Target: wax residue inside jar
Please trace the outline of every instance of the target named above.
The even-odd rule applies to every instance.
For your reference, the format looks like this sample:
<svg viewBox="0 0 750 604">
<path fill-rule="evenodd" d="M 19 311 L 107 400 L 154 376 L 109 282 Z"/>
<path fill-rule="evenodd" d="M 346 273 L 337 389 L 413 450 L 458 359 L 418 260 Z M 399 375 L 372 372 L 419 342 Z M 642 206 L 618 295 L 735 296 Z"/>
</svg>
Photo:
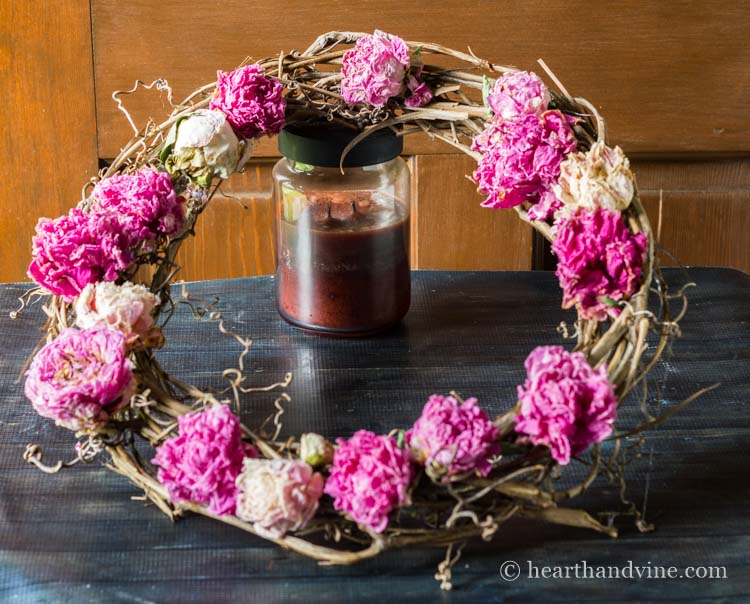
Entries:
<svg viewBox="0 0 750 604">
<path fill-rule="evenodd" d="M 338 191 L 302 192 L 287 190 L 284 196 L 284 205 L 278 232 L 277 302 L 280 313 L 289 322 L 307 329 L 345 335 L 360 335 L 384 329 L 399 321 L 408 310 L 410 298 L 409 253 L 409 211 L 401 202 L 370 191 Z"/>
</svg>

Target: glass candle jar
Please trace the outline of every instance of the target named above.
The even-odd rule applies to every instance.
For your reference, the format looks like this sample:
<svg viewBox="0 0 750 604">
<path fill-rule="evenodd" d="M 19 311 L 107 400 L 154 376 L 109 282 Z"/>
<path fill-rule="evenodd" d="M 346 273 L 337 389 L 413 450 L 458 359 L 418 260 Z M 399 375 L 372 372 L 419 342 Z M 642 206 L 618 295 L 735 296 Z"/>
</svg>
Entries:
<svg viewBox="0 0 750 604">
<path fill-rule="evenodd" d="M 343 174 L 339 167 L 340 154 L 358 132 L 326 123 L 286 125 L 279 137 L 279 149 L 283 157 L 273 169 L 276 243 L 276 300 L 279 313 L 287 322 L 306 330 L 338 336 L 364 336 L 384 330 L 399 322 L 408 310 L 410 302 L 409 238 L 410 234 L 410 178 L 408 166 L 400 156 L 403 141 L 389 130 L 378 131 L 354 147 L 345 159 Z"/>
</svg>

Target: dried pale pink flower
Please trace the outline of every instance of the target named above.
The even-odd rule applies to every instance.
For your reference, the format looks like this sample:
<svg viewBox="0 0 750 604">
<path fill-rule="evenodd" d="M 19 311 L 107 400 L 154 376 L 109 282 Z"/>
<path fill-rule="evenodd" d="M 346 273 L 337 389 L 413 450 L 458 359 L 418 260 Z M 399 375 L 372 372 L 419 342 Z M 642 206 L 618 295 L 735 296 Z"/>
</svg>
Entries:
<svg viewBox="0 0 750 604">
<path fill-rule="evenodd" d="M 86 285 L 100 281 L 114 281 L 135 259 L 129 248 L 130 242 L 117 217 L 113 215 L 89 214 L 75 207 L 68 214 L 55 219 L 41 218 L 36 227 L 36 233 L 32 240 L 32 261 L 28 270 L 29 277 L 52 293 L 61 296 L 68 302 L 72 301 Z"/>
<path fill-rule="evenodd" d="M 285 122 L 286 101 L 283 96 L 283 84 L 276 79 L 266 76 L 264 68 L 257 64 L 250 64 L 229 72 L 218 71 L 216 89 L 209 105 L 209 109 L 223 111 L 232 127 L 239 137 L 245 139 L 257 138 L 263 135 L 274 135 L 280 132 Z"/>
<path fill-rule="evenodd" d="M 572 120 L 558 111 L 546 111 L 541 116 L 534 114 L 524 115 L 511 120 L 490 121 L 486 125 L 485 130 L 474 138 L 472 149 L 483 154 L 473 175 L 481 193 L 487 196 L 481 206 L 493 208 L 508 208 L 527 202 L 538 203 L 558 178 L 560 164 L 567 154 L 575 150 L 576 142 L 571 126 Z"/>
<path fill-rule="evenodd" d="M 388 515 L 392 509 L 408 502 L 408 487 L 414 475 L 409 454 L 398 446 L 393 438 L 386 436 L 379 436 L 369 431 L 359 430 L 348 440 L 338 439 L 330 474 L 325 486 L 324 492 L 334 498 L 334 508 L 346 513 L 355 521 L 378 533 L 382 532 L 388 526 Z"/>
<path fill-rule="evenodd" d="M 149 339 L 154 323 L 153 313 L 160 300 L 144 286 L 126 282 L 119 286 L 108 281 L 85 286 L 75 304 L 76 324 L 79 328 L 86 329 L 98 327 L 108 327 L 122 332 L 128 345 L 133 344 L 138 338 Z"/>
<path fill-rule="evenodd" d="M 621 213 L 599 208 L 593 210 L 579 210 L 572 214 L 563 216 L 556 222 L 552 250 L 558 257 L 557 276 L 563 291 L 563 308 L 576 307 L 583 318 L 601 320 L 608 316 L 617 316 L 620 312 L 617 302 L 628 300 L 636 291 L 639 285 L 648 246 L 647 234 L 630 232 Z"/>
<path fill-rule="evenodd" d="M 510 71 L 497 79 L 487 97 L 487 103 L 497 119 L 512 119 L 526 115 L 540 115 L 547 110 L 551 98 L 548 88 L 540 78 L 532 72 L 520 71 Z"/>
<path fill-rule="evenodd" d="M 241 470 L 245 457 L 256 457 L 257 453 L 253 447 L 243 444 L 239 419 L 233 414 L 226 404 L 208 406 L 200 411 L 183 415 L 178 418 L 178 435 L 169 438 L 157 447 L 153 464 L 159 466 L 157 477 L 166 488 L 171 502 L 188 501 L 206 505 L 209 512 L 220 515 L 235 514 L 237 493 L 235 482 Z"/>
<path fill-rule="evenodd" d="M 410 65 L 410 55 L 408 46 L 401 38 L 376 30 L 373 35 L 368 35 L 358 39 L 354 47 L 345 53 L 342 60 L 342 72 L 341 93 L 345 101 L 350 104 L 361 103 L 379 107 L 384 106 L 390 98 L 398 96 L 404 92 L 404 81 Z"/>
<path fill-rule="evenodd" d="M 80 330 L 69 328 L 62 331 L 58 337 L 39 350 L 26 373 L 25 394 L 40 415 L 54 420 L 59 425 L 72 430 L 95 430 L 107 423 L 112 414 L 127 404 L 134 391 L 132 365 L 125 352 L 125 339 L 121 332 L 109 329 L 96 329 Z"/>
<path fill-rule="evenodd" d="M 432 395 L 424 407 L 420 417 L 406 435 L 407 442 L 415 459 L 426 466 L 430 466 L 437 475 L 451 476 L 468 472 L 476 472 L 484 477 L 491 469 L 490 458 L 499 452 L 500 448 L 498 441 L 499 433 L 482 409 L 477 406 L 475 397 L 461 403 L 452 396 Z"/>
<path fill-rule="evenodd" d="M 245 521 L 252 522 L 257 533 L 273 537 L 282 537 L 286 532 L 303 529 L 314 515 L 323 491 L 323 477 L 303 461 L 279 459 L 245 459 L 242 471 L 235 482 L 238 488 L 237 503 L 237 516 Z"/>
<path fill-rule="evenodd" d="M 574 211 L 578 208 L 592 210 L 598 207 L 620 212 L 628 208 L 634 196 L 635 190 L 635 181 L 628 159 L 620 147 L 610 148 L 602 142 L 596 142 L 587 153 L 571 153 L 560 165 L 560 175 L 557 183 L 553 184 L 553 190 L 557 196 L 565 205 L 565 210 Z"/>
<path fill-rule="evenodd" d="M 617 399 L 612 386 L 608 381 L 606 363 L 594 370 L 589 364 L 583 354 L 578 352 L 571 353 L 558 346 L 541 346 L 532 351 L 525 363 L 527 378 L 523 386 L 517 387 L 521 410 L 516 420 L 515 430 L 525 439 L 536 445 L 542 445 L 549 448 L 553 458 L 562 464 L 567 464 L 571 456 L 580 454 L 592 444 L 602 441 L 611 433 L 617 410 Z"/>
</svg>

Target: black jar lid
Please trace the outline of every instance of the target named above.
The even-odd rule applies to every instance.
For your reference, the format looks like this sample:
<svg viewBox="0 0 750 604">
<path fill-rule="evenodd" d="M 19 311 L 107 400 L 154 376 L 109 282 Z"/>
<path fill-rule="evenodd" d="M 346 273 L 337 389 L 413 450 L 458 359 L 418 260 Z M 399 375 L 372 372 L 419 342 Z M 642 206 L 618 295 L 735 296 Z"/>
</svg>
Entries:
<svg viewBox="0 0 750 604">
<path fill-rule="evenodd" d="M 339 167 L 341 155 L 347 145 L 358 135 L 359 131 L 330 123 L 307 123 L 287 124 L 278 136 L 278 147 L 281 154 L 288 159 L 301 163 L 322 167 Z M 362 167 L 387 162 L 399 156 L 403 150 L 403 138 L 396 135 L 391 129 L 386 127 L 376 131 L 366 137 L 350 150 L 344 159 L 343 167 Z"/>
</svg>

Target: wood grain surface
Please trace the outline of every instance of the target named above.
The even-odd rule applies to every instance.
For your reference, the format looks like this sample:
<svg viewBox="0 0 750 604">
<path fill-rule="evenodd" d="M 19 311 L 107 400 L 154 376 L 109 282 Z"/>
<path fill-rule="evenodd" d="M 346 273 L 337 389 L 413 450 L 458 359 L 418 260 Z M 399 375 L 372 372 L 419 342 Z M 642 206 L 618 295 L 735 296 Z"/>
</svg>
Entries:
<svg viewBox="0 0 750 604">
<path fill-rule="evenodd" d="M 514 211 L 493 211 L 479 206 L 482 198 L 476 191 L 476 185 L 467 178 L 476 166 L 474 160 L 463 154 L 438 156 L 432 155 L 417 155 L 412 164 L 415 194 L 413 219 L 415 226 L 414 256 L 415 268 L 453 270 L 515 270 L 531 268 L 532 231 L 529 226 L 521 222 Z"/>
<path fill-rule="evenodd" d="M 209 275 L 219 278 L 271 274 L 275 271 L 274 248 L 274 213 L 271 195 L 271 173 L 273 162 L 253 162 L 242 174 L 235 174 L 222 185 L 221 192 L 216 194 L 201 217 L 196 228 L 196 236 L 188 239 L 180 250 L 177 260 L 181 267 L 179 279 L 192 280 L 204 279 Z"/>
<path fill-rule="evenodd" d="M 0 0 L 0 153 L 2 176 L 0 190 L 0 281 L 22 280 L 31 259 L 31 238 L 39 216 L 57 217 L 80 200 L 82 187 L 97 171 L 97 148 L 89 0 L 66 0 L 62 2 L 35 2 Z"/>
<path fill-rule="evenodd" d="M 179 0 L 129 0 L 92 0 L 99 143 L 100 157 L 113 157 L 131 134 L 109 95 L 113 90 L 130 88 L 136 79 L 148 81 L 162 76 L 170 81 L 178 99 L 201 84 L 214 80 L 216 69 L 233 69 L 249 55 L 256 60 L 294 49 L 303 50 L 318 34 L 333 30 L 370 31 L 378 28 L 411 40 L 436 42 L 464 51 L 468 46 L 479 56 L 500 63 L 538 71 L 537 58 L 543 58 L 571 92 L 594 101 L 608 121 L 612 141 L 621 144 L 628 151 L 722 151 L 727 152 L 750 151 L 750 122 L 745 111 L 750 102 L 750 74 L 746 41 L 750 35 L 749 3 L 743 0 L 728 3 L 717 0 L 654 2 L 626 1 L 612 4 L 588 1 L 550 2 L 514 0 L 503 2 L 456 1 L 435 2 L 423 8 L 397 0 L 362 2 L 275 0 L 223 0 L 220 10 L 213 3 L 186 4 Z M 140 121 L 169 106 L 147 91 L 127 102 Z M 258 148 L 259 153 L 275 152 L 274 146 Z M 431 149 L 408 149 L 407 153 L 435 151 Z"/>
<path fill-rule="evenodd" d="M 682 158 L 677 160 L 665 159 L 637 160 L 633 162 L 640 193 L 655 233 L 659 230 L 660 216 L 659 207 L 661 198 L 661 231 L 658 243 L 667 253 L 660 255 L 664 266 L 680 264 L 685 265 L 732 266 L 750 273 L 750 159 L 696 159 Z"/>
<path fill-rule="evenodd" d="M 475 185 L 466 178 L 473 169 L 473 160 L 462 154 L 439 156 L 415 156 L 410 163 L 412 174 L 412 268 L 454 270 L 514 270 L 531 268 L 531 229 L 520 221 L 513 211 L 491 211 L 480 207 Z M 178 258 L 181 269 L 180 278 L 187 280 L 201 279 L 208 275 L 224 278 L 252 275 L 272 274 L 275 270 L 274 261 L 273 209 L 271 195 L 271 161 L 257 161 L 247 168 L 245 174 L 233 176 L 221 189 L 226 195 L 218 194 L 204 213 L 196 230 L 196 236 L 188 240 Z"/>
<path fill-rule="evenodd" d="M 661 225 L 659 245 L 664 251 L 660 256 L 665 266 L 685 265 L 732 266 L 750 273 L 750 160 L 727 158 L 702 159 L 636 158 L 633 163 L 641 195 L 655 232 L 659 230 L 661 201 Z M 461 154 L 447 155 L 418 155 L 411 159 L 413 228 L 412 239 L 412 264 L 414 268 L 438 270 L 517 270 L 532 268 L 532 232 L 511 210 L 492 210 L 480 207 L 481 197 L 467 177 L 473 170 L 473 160 Z M 245 175 L 233 177 L 223 189 L 232 197 L 217 196 L 201 219 L 196 238 L 190 239 L 181 253 L 182 278 L 189 280 L 216 275 L 222 278 L 273 273 L 273 216 L 270 195 L 270 159 L 253 163 Z"/>
<path fill-rule="evenodd" d="M 196 516 L 172 524 L 159 511 L 134 499 L 138 491 L 97 462 L 48 476 L 21 461 L 27 443 L 42 444 L 47 464 L 73 457 L 74 435 L 35 415 L 15 377 L 35 343 L 35 332 L 44 319 L 37 305 L 15 320 L 6 318 L 27 285 L 0 286 L 0 426 L 0 601 L 32 603 L 353 602 L 662 603 L 744 603 L 750 599 L 750 498 L 746 486 L 750 440 L 750 305 L 750 277 L 732 270 L 694 269 L 691 305 L 669 359 L 651 372 L 651 412 L 663 411 L 699 389 L 720 381 L 721 386 L 688 406 L 647 439 L 641 457 L 628 466 L 629 498 L 641 508 L 647 491 L 646 519 L 656 523 L 656 532 L 640 534 L 626 515 L 615 520 L 621 534 L 618 541 L 580 529 L 554 527 L 517 519 L 501 528 L 491 544 L 471 542 L 453 572 L 454 591 L 442 593 L 432 576 L 444 552 L 430 549 L 395 551 L 352 567 L 323 567 L 242 532 Z M 544 272 L 416 272 L 411 312 L 395 331 L 370 339 L 337 340 L 305 334 L 285 324 L 275 312 L 270 277 L 188 284 L 191 300 L 217 300 L 231 330 L 255 339 L 246 363 L 253 386 L 267 385 L 292 370 L 294 376 L 284 414 L 282 435 L 314 430 L 333 438 L 365 427 L 379 433 L 412 424 L 430 393 L 453 390 L 474 397 L 492 414 L 513 405 L 517 386 L 524 378 L 523 361 L 534 345 L 564 343 L 554 330 L 560 320 L 572 320 L 572 314 L 559 309 L 560 293 L 554 276 Z M 183 305 L 167 327 L 168 346 L 158 354 L 163 365 L 177 377 L 204 387 L 224 388 L 220 370 L 236 366 L 239 347 L 233 338 L 220 335 L 215 323 L 195 320 Z M 527 576 L 529 560 L 534 566 L 570 566 L 585 560 L 589 565 L 620 566 L 724 567 L 727 579 L 535 579 Z M 258 393 L 243 397 L 241 415 L 248 426 L 256 429 L 273 410 L 274 393 Z M 593 511 L 618 509 L 618 490 L 601 476 L 580 504 Z M 517 561 L 523 572 L 517 581 L 502 581 L 499 567 L 506 561 Z M 620 407 L 620 417 L 629 422 L 641 413 L 633 399 Z M 679 271 L 670 271 L 666 279 L 676 284 L 684 278 Z"/>
<path fill-rule="evenodd" d="M 440 2 L 426 8 L 397 1 L 335 3 L 330 0 L 286 2 L 227 0 L 219 4 L 139 0 L 69 0 L 63 3 L 0 1 L 0 90 L 4 100 L 0 107 L 0 162 L 6 175 L 0 193 L 0 282 L 24 279 L 30 256 L 30 239 L 39 216 L 56 217 L 78 202 L 82 186 L 130 137 L 129 125 L 110 97 L 114 90 L 130 88 L 136 79 L 168 78 L 178 98 L 197 85 L 214 79 L 216 68 L 231 69 L 250 54 L 258 58 L 304 46 L 319 33 L 330 29 L 388 30 L 408 38 L 438 41 L 526 69 L 537 69 L 536 58 L 543 57 L 573 93 L 588 97 L 601 109 L 609 124 L 610 143 L 619 143 L 633 156 L 644 201 L 652 220 L 658 220 L 660 189 L 663 197 L 661 242 L 682 264 L 728 266 L 750 271 L 750 120 L 746 109 L 750 102 L 749 2 L 698 1 L 598 3 L 584 0 L 568 2 Z M 550 267 L 551 259 L 539 260 L 543 246 L 533 245 L 529 230 L 510 213 L 479 209 L 481 198 L 464 178 L 472 164 L 453 149 L 424 137 L 408 137 L 405 151 L 413 171 L 413 267 L 429 269 L 510 269 Z M 263 139 L 256 147 L 256 158 L 246 174 L 227 183 L 199 224 L 197 237 L 181 252 L 182 278 L 199 279 L 267 274 L 274 270 L 269 175 L 277 151 L 275 139 Z M 138 122 L 170 112 L 165 95 L 141 91 L 125 101 Z"/>
</svg>

